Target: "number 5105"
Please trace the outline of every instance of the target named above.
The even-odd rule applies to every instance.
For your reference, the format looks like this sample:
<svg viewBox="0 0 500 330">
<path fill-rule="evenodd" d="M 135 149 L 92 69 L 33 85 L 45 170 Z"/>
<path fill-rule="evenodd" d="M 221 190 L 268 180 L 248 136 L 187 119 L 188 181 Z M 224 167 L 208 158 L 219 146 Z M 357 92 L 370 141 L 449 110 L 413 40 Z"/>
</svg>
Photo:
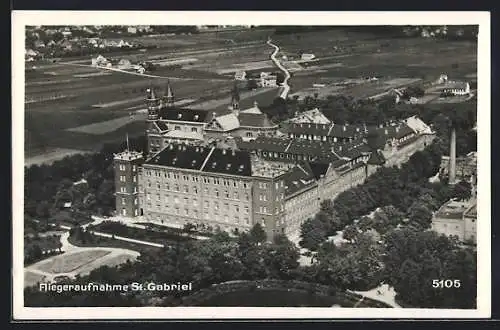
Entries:
<svg viewBox="0 0 500 330">
<path fill-rule="evenodd" d="M 457 279 L 453 280 L 449 279 L 445 280 L 441 279 L 441 280 L 434 279 L 432 282 L 432 287 L 435 288 L 460 288 L 461 286 L 461 281 Z"/>
</svg>

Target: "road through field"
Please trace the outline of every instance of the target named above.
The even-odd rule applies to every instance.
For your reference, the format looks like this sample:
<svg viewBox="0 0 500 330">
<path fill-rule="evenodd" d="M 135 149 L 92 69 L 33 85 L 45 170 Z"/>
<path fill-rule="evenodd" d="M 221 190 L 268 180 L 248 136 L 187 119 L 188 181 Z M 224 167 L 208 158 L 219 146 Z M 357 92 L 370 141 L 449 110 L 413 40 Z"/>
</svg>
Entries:
<svg viewBox="0 0 500 330">
<path fill-rule="evenodd" d="M 276 57 L 276 56 L 280 50 L 280 48 L 276 45 L 272 43 L 270 39 L 267 42 L 267 44 L 275 48 L 275 50 L 271 55 L 271 59 L 278 68 L 285 74 L 285 78 L 282 84 L 283 90 L 281 94 L 280 93 L 280 97 L 286 100 L 288 94 L 290 90 L 290 86 L 288 84 L 288 80 L 289 80 L 291 76 L 289 72 L 280 62 Z"/>
</svg>

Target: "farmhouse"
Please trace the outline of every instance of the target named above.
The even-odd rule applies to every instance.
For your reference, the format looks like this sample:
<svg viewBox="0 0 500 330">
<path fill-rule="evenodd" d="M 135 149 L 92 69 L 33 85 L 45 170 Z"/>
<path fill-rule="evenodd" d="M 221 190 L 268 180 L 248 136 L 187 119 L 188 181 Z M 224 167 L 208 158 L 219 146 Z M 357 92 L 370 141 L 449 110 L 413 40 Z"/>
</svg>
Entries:
<svg viewBox="0 0 500 330">
<path fill-rule="evenodd" d="M 468 95 L 470 94 L 470 84 L 467 82 L 449 82 L 447 83 L 446 83 L 442 90 L 442 94 L 447 94 L 455 96 L 459 96 Z"/>
<path fill-rule="evenodd" d="M 101 55 L 98 55 L 96 58 L 92 58 L 92 66 L 106 66 L 109 62 L 106 58 Z"/>
<path fill-rule="evenodd" d="M 310 53 L 303 53 L 301 56 L 301 60 L 306 61 L 310 61 L 316 58 L 316 56 L 314 54 Z"/>
<path fill-rule="evenodd" d="M 237 80 L 245 80 L 246 78 L 246 72 L 244 71 L 237 71 L 235 74 L 235 75 L 234 79 Z"/>
<path fill-rule="evenodd" d="M 289 119 L 290 124 L 291 123 L 302 123 L 307 124 L 305 123 L 314 124 L 329 124 L 331 121 L 317 108 L 311 110 L 305 111 L 301 113 L 296 113 L 294 118 Z"/>
<path fill-rule="evenodd" d="M 276 87 L 277 85 L 277 75 L 269 73 L 270 72 L 261 72 L 260 77 L 260 86 L 263 87 Z"/>
</svg>

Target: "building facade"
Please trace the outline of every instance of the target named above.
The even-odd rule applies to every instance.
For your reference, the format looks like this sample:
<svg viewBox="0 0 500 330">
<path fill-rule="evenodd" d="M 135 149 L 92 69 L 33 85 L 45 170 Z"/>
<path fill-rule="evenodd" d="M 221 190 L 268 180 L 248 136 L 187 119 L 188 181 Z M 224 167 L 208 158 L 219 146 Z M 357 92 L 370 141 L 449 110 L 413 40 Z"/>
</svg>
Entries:
<svg viewBox="0 0 500 330">
<path fill-rule="evenodd" d="M 118 213 L 126 217 L 142 216 L 149 222 L 172 226 L 181 227 L 189 223 L 208 228 L 232 231 L 246 231 L 256 224 L 261 224 L 270 239 L 278 233 L 297 237 L 303 222 L 317 213 L 322 200 L 333 199 L 340 193 L 362 183 L 380 167 L 398 165 L 407 160 L 412 153 L 423 148 L 434 136 L 432 131 L 423 123 L 415 118 L 370 128 L 352 125 L 292 124 L 307 125 L 304 133 L 294 131 L 287 137 L 274 136 L 275 127 L 265 122 L 266 118 L 255 103 L 253 108 L 240 111 L 237 97 L 233 96 L 229 112 L 222 115 L 187 109 L 178 109 L 173 106 L 173 92 L 168 90 L 164 98 L 158 98 L 151 88 L 148 92 L 148 126 L 147 133 L 149 145 L 148 156 L 144 159 L 141 154 L 128 151 L 115 155 L 116 190 L 116 205 Z M 172 132 L 180 133 L 175 137 L 192 135 L 192 139 L 181 142 L 177 139 L 167 140 Z M 378 131 L 378 141 L 374 144 L 368 136 L 370 131 Z M 248 133 L 255 134 L 250 139 Z"/>
<path fill-rule="evenodd" d="M 452 200 L 443 205 L 434 215 L 432 221 L 431 228 L 438 233 L 451 237 L 455 237 L 462 242 L 466 242 L 476 244 L 477 240 L 477 232 L 476 228 L 477 222 L 477 199 L 473 199 L 469 201 L 458 201 Z"/>
</svg>

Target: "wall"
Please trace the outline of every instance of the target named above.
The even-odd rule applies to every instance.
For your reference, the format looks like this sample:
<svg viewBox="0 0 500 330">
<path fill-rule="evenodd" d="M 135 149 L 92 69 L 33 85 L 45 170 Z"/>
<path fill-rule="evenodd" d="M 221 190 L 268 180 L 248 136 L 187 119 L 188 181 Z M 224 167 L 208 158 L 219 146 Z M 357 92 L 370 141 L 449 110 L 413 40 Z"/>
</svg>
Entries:
<svg viewBox="0 0 500 330">
<path fill-rule="evenodd" d="M 139 169 L 139 165 L 143 162 L 142 158 L 132 160 L 114 160 L 115 184 L 115 202 L 117 214 L 128 217 L 132 217 L 140 215 L 139 208 L 139 183 L 140 179 L 138 173 Z"/>
</svg>

